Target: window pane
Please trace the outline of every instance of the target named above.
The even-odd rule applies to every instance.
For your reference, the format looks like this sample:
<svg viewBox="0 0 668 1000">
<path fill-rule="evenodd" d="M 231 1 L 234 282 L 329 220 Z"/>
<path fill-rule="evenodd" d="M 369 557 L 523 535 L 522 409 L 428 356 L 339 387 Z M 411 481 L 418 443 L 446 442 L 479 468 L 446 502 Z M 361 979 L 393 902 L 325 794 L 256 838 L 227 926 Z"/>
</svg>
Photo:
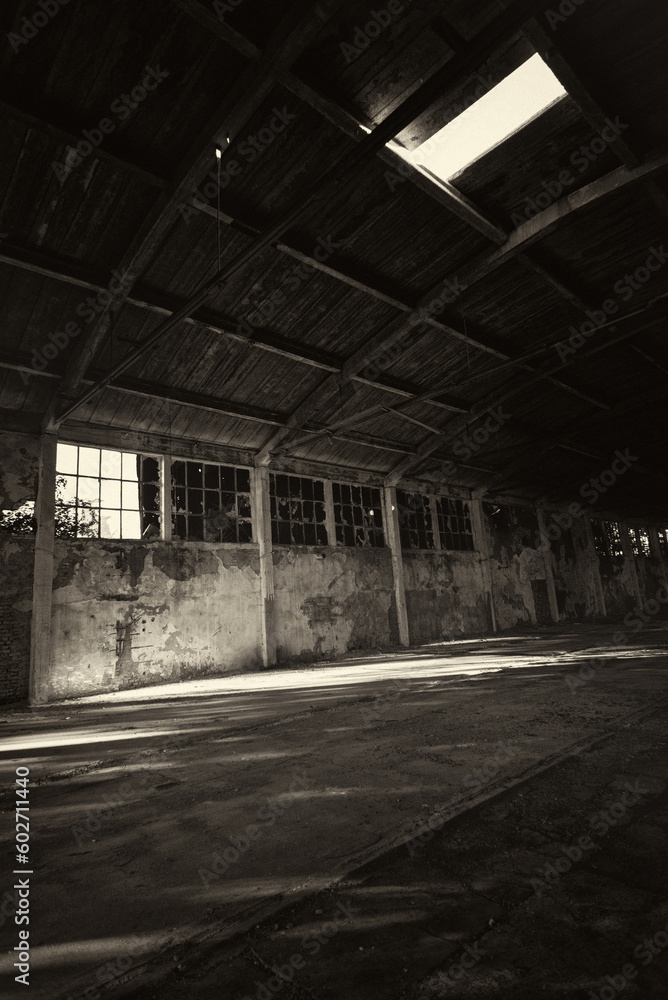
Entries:
<svg viewBox="0 0 668 1000">
<path fill-rule="evenodd" d="M 85 501 L 97 505 L 99 504 L 99 494 L 100 480 L 86 477 L 79 477 L 78 482 L 78 497 L 79 501 Z"/>
<path fill-rule="evenodd" d="M 144 458 L 141 465 L 142 471 L 142 477 L 144 482 L 159 483 L 160 479 L 159 470 L 159 464 L 156 458 Z"/>
<path fill-rule="evenodd" d="M 62 476 L 58 475 L 56 481 L 56 501 L 65 504 L 76 504 L 76 489 L 77 481 L 76 476 Z"/>
<path fill-rule="evenodd" d="M 99 512 L 97 509 L 85 508 L 79 506 L 77 509 L 77 537 L 82 537 L 95 538 L 99 537 Z"/>
<path fill-rule="evenodd" d="M 218 466 L 207 464 L 204 469 L 204 484 L 207 489 L 218 490 L 220 479 Z"/>
<path fill-rule="evenodd" d="M 202 466 L 197 463 L 187 462 L 187 482 L 188 486 L 198 487 L 202 487 Z"/>
<path fill-rule="evenodd" d="M 138 511 L 122 510 L 122 538 L 141 538 L 141 533 L 140 516 Z"/>
<path fill-rule="evenodd" d="M 79 475 L 98 476 L 100 471 L 100 450 L 91 448 L 79 447 Z"/>
<path fill-rule="evenodd" d="M 102 480 L 101 485 L 101 506 L 107 508 L 121 508 L 121 485 L 120 481 L 112 480 Z M 117 537 L 115 534 L 108 537 Z"/>
<path fill-rule="evenodd" d="M 122 453 L 122 478 L 130 480 L 138 480 L 138 463 L 136 454 L 128 453 Z"/>
<path fill-rule="evenodd" d="M 139 485 L 135 481 L 135 483 L 123 481 L 122 486 L 122 507 L 127 510 L 139 510 Z"/>
<path fill-rule="evenodd" d="M 237 490 L 240 492 L 250 493 L 250 470 L 238 469 L 236 470 L 237 482 Z"/>
<path fill-rule="evenodd" d="M 101 453 L 101 475 L 104 477 L 119 479 L 121 478 L 121 461 L 122 457 L 120 452 L 104 450 Z"/>
<path fill-rule="evenodd" d="M 108 510 L 102 509 L 100 513 L 101 515 L 101 536 L 105 538 L 121 538 L 121 518 L 119 510 Z"/>
<path fill-rule="evenodd" d="M 77 456 L 78 450 L 77 446 L 62 444 L 58 444 L 57 449 L 56 468 L 58 472 L 75 475 L 77 472 Z"/>
</svg>

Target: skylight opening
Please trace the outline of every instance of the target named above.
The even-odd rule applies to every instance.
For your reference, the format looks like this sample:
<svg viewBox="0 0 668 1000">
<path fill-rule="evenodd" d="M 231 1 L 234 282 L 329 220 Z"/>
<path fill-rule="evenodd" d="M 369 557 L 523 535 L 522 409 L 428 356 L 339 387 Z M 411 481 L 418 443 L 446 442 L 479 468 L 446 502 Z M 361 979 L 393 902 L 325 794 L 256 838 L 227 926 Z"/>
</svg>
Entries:
<svg viewBox="0 0 668 1000">
<path fill-rule="evenodd" d="M 566 95 L 566 91 L 541 57 L 535 54 L 497 85 L 412 152 L 401 151 L 404 158 L 427 169 L 440 179 L 446 181 L 506 139 L 548 108 L 552 104 Z M 396 144 L 391 144 L 394 151 L 400 151 Z"/>
</svg>

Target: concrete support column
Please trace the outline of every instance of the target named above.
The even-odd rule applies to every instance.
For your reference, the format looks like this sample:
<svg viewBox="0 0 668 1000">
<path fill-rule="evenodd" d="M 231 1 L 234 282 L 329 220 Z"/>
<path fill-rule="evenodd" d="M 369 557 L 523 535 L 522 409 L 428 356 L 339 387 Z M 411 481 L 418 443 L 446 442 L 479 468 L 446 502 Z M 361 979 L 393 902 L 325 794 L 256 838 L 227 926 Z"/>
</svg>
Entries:
<svg viewBox="0 0 668 1000">
<path fill-rule="evenodd" d="M 587 553 L 591 567 L 594 584 L 595 594 L 598 613 L 603 617 L 607 617 L 607 612 L 604 593 L 600 571 L 600 565 L 599 558 L 596 548 L 594 538 L 592 522 L 588 517 L 584 519 L 586 533 L 587 547 Z"/>
<path fill-rule="evenodd" d="M 400 645 L 408 647 L 410 643 L 407 616 L 402 553 L 399 528 L 398 510 L 395 487 L 385 486 L 383 490 L 385 537 L 391 552 L 394 587 L 399 639 Z"/>
<path fill-rule="evenodd" d="M 429 503 L 431 512 L 434 543 L 435 550 L 440 551 L 442 549 L 438 518 L 438 511 L 437 504 L 441 497 L 434 495 L 428 495 Z"/>
<path fill-rule="evenodd" d="M 642 607 L 643 600 L 640 588 L 635 557 L 633 550 L 629 531 L 627 525 L 619 523 L 622 545 L 625 559 L 630 568 L 632 583 L 638 607 Z"/>
<path fill-rule="evenodd" d="M 551 617 L 553 622 L 559 622 L 559 612 L 551 556 L 551 548 L 547 537 L 544 512 L 538 507 L 536 511 L 544 560 L 546 581 Z"/>
<path fill-rule="evenodd" d="M 332 482 L 329 480 L 324 480 L 325 517 L 326 516 L 325 523 L 328 541 L 328 546 L 336 547 L 337 543 L 336 536 L 336 528 L 334 511 L 333 492 Z"/>
<path fill-rule="evenodd" d="M 259 549 L 261 604 L 261 641 L 263 666 L 268 667 L 276 663 L 276 643 L 272 533 L 271 527 L 269 470 L 265 467 L 259 467 L 254 470 L 254 530 Z"/>
<path fill-rule="evenodd" d="M 498 630 L 496 618 L 491 569 L 489 547 L 487 535 L 485 528 L 482 499 L 474 497 L 469 503 L 473 533 L 474 545 L 479 554 L 479 561 L 481 573 L 483 590 L 487 598 L 490 614 L 492 630 L 495 634 Z"/>
<path fill-rule="evenodd" d="M 165 541 L 172 541 L 172 504 L 171 481 L 171 464 L 172 460 L 171 455 L 160 456 L 159 462 L 160 464 L 160 475 L 161 509 L 162 513 L 161 522 L 161 539 Z"/>
<path fill-rule="evenodd" d="M 55 534 L 55 503 L 57 435 L 53 433 L 41 435 L 38 470 L 38 488 L 35 509 L 35 516 L 37 527 L 35 541 L 29 687 L 29 698 L 32 705 L 44 704 L 48 701 L 51 657 L 51 624 L 53 569 Z"/>
</svg>

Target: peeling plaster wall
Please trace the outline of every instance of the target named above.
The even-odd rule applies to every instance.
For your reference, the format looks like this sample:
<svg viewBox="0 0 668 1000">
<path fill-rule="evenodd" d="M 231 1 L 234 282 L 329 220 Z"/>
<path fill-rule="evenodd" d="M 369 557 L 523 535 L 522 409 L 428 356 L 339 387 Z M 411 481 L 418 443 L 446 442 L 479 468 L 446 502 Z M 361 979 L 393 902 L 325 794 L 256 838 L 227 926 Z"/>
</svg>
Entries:
<svg viewBox="0 0 668 1000">
<path fill-rule="evenodd" d="M 491 631 L 491 618 L 488 599 L 485 593 L 479 553 L 450 551 L 403 551 L 403 561 L 410 643 L 414 645 L 471 634 L 478 635 Z"/>
<path fill-rule="evenodd" d="M 0 530 L 0 702 L 26 700 L 28 696 L 34 553 L 34 537 L 15 535 Z M 0 434 L 0 509 L 14 509 L 36 497 L 38 461 L 38 440 L 30 435 L 4 433 Z"/>
<path fill-rule="evenodd" d="M 637 602 L 636 594 L 630 561 L 625 557 L 612 558 L 599 556 L 599 564 L 601 580 L 606 606 L 606 613 L 608 617 L 616 617 L 625 614 L 633 609 Z"/>
<path fill-rule="evenodd" d="M 532 581 L 546 581 L 545 561 L 540 545 L 537 517 L 535 511 L 528 507 L 507 505 L 502 506 L 498 514 L 492 514 L 499 505 L 483 503 L 483 522 L 487 536 L 490 559 L 490 568 L 497 625 L 499 629 L 509 628 L 519 623 L 536 623 L 536 613 Z"/>
<path fill-rule="evenodd" d="M 549 557 L 551 562 L 560 620 L 593 617 L 597 614 L 595 571 L 596 567 L 590 552 L 586 524 L 583 518 L 574 521 L 570 530 L 562 530 L 559 537 L 550 543 Z"/>
<path fill-rule="evenodd" d="M 662 558 L 655 556 L 636 558 L 636 563 L 639 585 L 643 601 L 656 600 L 657 592 L 665 593 L 666 588 L 664 583 L 668 578 L 666 567 Z"/>
<path fill-rule="evenodd" d="M 277 660 L 295 657 L 310 661 L 355 649 L 372 648 L 391 644 L 391 616 L 394 610 L 391 555 L 389 549 L 280 547 L 273 550 Z"/>
<path fill-rule="evenodd" d="M 56 541 L 52 628 L 51 698 L 58 698 L 147 685 L 256 668 L 261 664 L 259 558 L 255 547 L 173 542 L 60 541 Z"/>
</svg>

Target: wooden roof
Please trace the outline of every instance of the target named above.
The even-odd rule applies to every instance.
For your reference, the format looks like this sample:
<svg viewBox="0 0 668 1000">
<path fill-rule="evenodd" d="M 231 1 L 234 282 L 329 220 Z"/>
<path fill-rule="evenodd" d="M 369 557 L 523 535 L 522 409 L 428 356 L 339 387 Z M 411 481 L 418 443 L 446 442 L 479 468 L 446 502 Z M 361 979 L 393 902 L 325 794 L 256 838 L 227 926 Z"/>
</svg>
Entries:
<svg viewBox="0 0 668 1000">
<path fill-rule="evenodd" d="M 668 171 L 668 12 L 662 0 L 592 0 L 554 21 L 560 5 L 512 1 L 417 0 L 373 8 L 385 12 L 377 32 L 364 2 L 239 2 L 74 0 L 48 16 L 9 0 L 0 13 L 6 38 L 0 95 L 0 416 L 5 427 L 56 428 L 71 439 L 80 428 L 126 430 L 243 451 L 261 464 L 315 462 L 395 481 L 420 481 L 535 499 L 578 500 L 580 486 L 609 467 L 618 449 L 638 457 L 604 501 L 618 511 L 661 518 L 665 510 L 666 350 Z M 401 168 L 397 145 L 413 148 L 538 50 L 569 94 L 447 183 Z M 501 426 L 478 444 L 472 436 L 501 405 Z M 578 350 L 558 349 L 587 321 Z M 215 145 L 222 148 L 219 184 Z"/>
</svg>

